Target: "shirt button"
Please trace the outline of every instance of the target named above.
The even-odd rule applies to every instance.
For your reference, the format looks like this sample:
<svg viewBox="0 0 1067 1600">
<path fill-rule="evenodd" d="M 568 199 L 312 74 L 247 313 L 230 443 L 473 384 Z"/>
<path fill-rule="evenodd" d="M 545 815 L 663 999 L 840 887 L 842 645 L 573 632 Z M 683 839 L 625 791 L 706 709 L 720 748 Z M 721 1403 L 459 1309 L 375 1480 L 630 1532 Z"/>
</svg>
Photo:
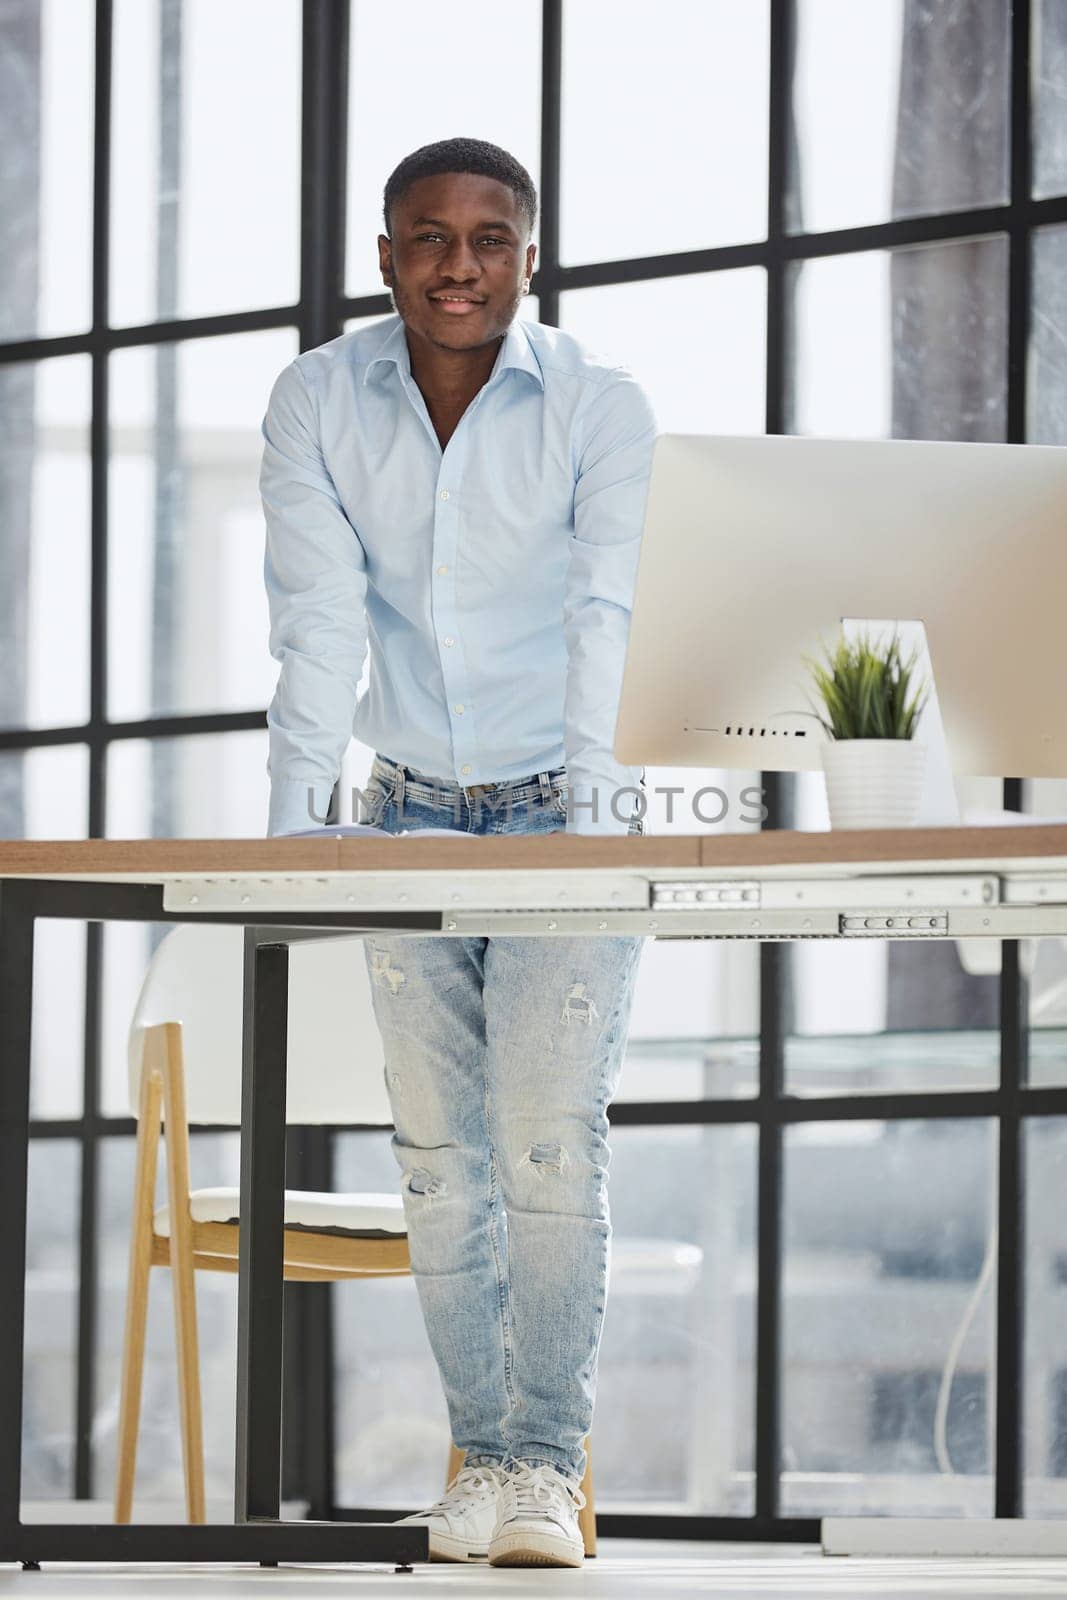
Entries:
<svg viewBox="0 0 1067 1600">
<path fill-rule="evenodd" d="M 446 636 L 443 641 L 445 646 L 450 647 L 454 644 L 454 640 L 452 636 Z"/>
<path fill-rule="evenodd" d="M 469 774 L 471 770 L 471 765 L 467 764 L 460 769 L 464 775 Z"/>
<path fill-rule="evenodd" d="M 438 566 L 437 571 L 438 575 L 443 575 L 447 573 L 448 569 L 447 565 L 441 564 L 443 565 Z"/>
<path fill-rule="evenodd" d="M 464 711 L 464 705 L 461 703 L 457 703 L 454 708 L 457 713 L 462 714 Z"/>
<path fill-rule="evenodd" d="M 449 492 L 446 488 L 440 492 L 440 499 L 443 501 L 447 501 L 449 498 Z"/>
</svg>

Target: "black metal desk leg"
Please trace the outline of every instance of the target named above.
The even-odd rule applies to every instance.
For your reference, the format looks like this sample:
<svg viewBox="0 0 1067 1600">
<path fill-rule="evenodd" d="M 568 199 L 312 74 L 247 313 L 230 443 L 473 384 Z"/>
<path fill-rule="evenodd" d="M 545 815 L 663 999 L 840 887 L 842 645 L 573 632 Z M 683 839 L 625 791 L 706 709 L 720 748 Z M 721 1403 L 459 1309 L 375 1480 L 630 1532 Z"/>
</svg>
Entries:
<svg viewBox="0 0 1067 1600">
<path fill-rule="evenodd" d="M 0 881 L 0 1219 L 0 1278 L 6 1299 L 0 1322 L 0 1560 L 18 1560 L 17 1533 L 20 1518 L 25 1299 L 26 1239 L 34 921 L 27 888 Z"/>
<path fill-rule="evenodd" d="M 235 1518 L 238 1523 L 280 1516 L 283 1281 L 288 945 L 268 942 L 270 931 L 249 927 L 245 934 L 243 1065 L 238 1310 L 236 1474 Z"/>
</svg>

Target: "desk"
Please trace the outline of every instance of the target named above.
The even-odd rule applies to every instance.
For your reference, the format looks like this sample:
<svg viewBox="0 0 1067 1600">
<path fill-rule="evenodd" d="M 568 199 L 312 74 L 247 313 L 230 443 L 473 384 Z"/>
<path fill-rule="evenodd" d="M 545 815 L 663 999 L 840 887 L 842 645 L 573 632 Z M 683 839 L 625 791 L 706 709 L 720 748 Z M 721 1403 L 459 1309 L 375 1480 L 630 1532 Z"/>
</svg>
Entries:
<svg viewBox="0 0 1067 1600">
<path fill-rule="evenodd" d="M 1019 938 L 1067 935 L 1067 824 L 806 833 L 789 830 L 727 835 L 581 838 L 575 836 L 359 839 L 329 833 L 308 840 L 0 842 L 0 1239 L 0 1271 L 8 1298 L 0 1341 L 0 1561 L 393 1561 L 405 1565 L 426 1559 L 426 1530 L 383 1524 L 284 1523 L 279 1519 L 286 999 L 290 943 L 380 931 L 444 936 L 618 934 L 687 939 Z M 245 925 L 244 1036 L 238 1296 L 237 1479 L 234 1527 L 27 1525 L 19 1521 L 27 1160 L 34 920 L 43 916 L 106 920 L 236 923 Z"/>
</svg>

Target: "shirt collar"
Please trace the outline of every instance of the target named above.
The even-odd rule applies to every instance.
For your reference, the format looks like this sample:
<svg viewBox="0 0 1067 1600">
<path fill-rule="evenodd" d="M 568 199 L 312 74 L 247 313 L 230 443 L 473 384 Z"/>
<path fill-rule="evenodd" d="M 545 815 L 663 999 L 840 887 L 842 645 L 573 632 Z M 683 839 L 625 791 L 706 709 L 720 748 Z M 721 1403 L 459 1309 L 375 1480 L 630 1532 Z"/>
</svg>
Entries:
<svg viewBox="0 0 1067 1600">
<path fill-rule="evenodd" d="M 507 367 L 528 373 L 544 390 L 544 381 L 541 368 L 521 320 L 517 317 L 508 327 L 487 383 L 492 383 Z M 364 385 L 379 378 L 392 364 L 405 380 L 411 377 L 410 358 L 403 320 L 397 315 L 395 322 L 375 356 L 368 361 L 363 380 Z"/>
</svg>

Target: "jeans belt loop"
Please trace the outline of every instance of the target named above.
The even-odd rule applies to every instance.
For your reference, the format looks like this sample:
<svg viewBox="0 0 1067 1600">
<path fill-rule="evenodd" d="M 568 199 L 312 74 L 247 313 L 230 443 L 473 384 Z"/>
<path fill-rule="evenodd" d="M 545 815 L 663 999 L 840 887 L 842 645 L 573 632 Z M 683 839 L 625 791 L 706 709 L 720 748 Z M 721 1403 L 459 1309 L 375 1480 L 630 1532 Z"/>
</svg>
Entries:
<svg viewBox="0 0 1067 1600">
<path fill-rule="evenodd" d="M 396 767 L 397 774 L 394 798 L 398 820 L 402 820 L 405 788 L 405 769 L 403 765 L 398 763 Z"/>
<path fill-rule="evenodd" d="M 543 771 L 538 773 L 538 778 L 542 803 L 548 805 L 552 799 L 552 790 L 548 771 Z"/>
</svg>

